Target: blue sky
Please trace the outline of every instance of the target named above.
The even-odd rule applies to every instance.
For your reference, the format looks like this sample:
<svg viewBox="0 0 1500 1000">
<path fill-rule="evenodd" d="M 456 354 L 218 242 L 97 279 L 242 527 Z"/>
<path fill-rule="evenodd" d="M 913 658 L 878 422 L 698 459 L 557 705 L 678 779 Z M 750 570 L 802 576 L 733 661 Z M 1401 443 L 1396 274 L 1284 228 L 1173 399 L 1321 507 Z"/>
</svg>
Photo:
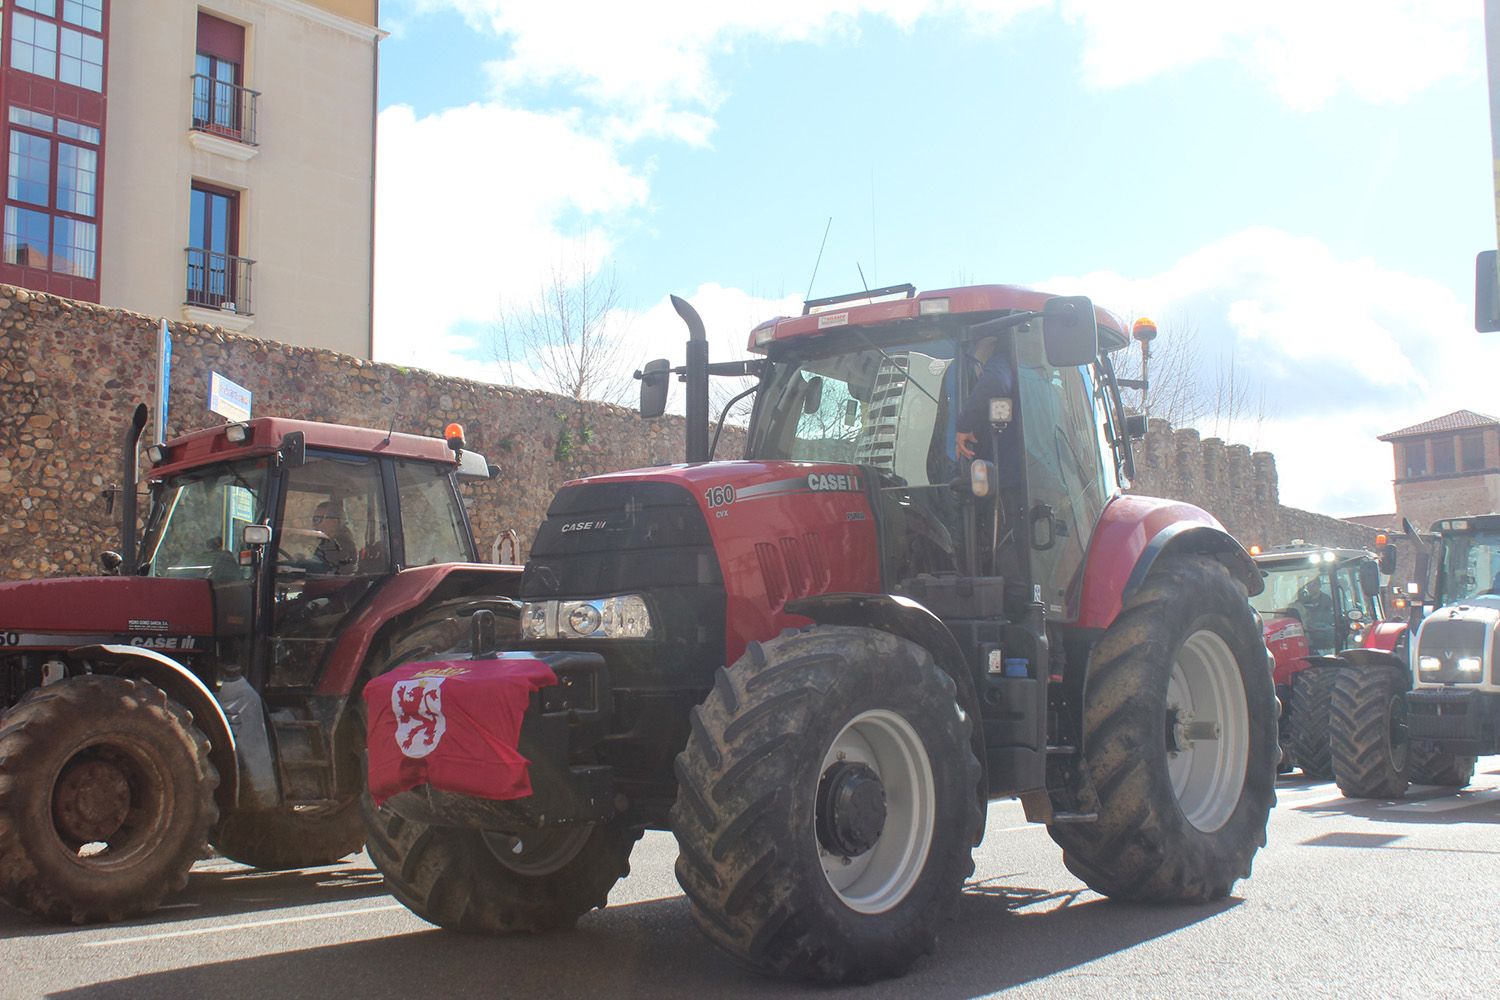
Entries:
<svg viewBox="0 0 1500 1000">
<path fill-rule="evenodd" d="M 622 295 L 613 327 L 634 359 L 682 353 L 683 329 L 664 303 L 668 292 L 692 298 L 709 322 L 717 358 L 739 353 L 754 321 L 798 307 L 831 216 L 814 296 L 871 285 L 909 281 L 921 288 L 996 281 L 1085 294 L 1127 316 L 1151 314 L 1182 347 L 1178 377 L 1210 383 L 1232 366 L 1252 398 L 1238 415 L 1204 419 L 1202 429 L 1278 453 L 1283 501 L 1339 515 L 1392 509 L 1390 450 L 1373 436 L 1460 407 L 1496 413 L 1491 372 L 1500 364 L 1500 335 L 1475 336 L 1470 319 L 1474 253 L 1495 243 L 1481 4 L 1324 0 L 1320 3 L 1050 0 L 766 0 L 754 6 L 678 1 L 629 5 L 529 0 L 385 0 L 382 13 L 377 240 L 376 358 L 484 378 L 536 382 L 524 361 L 495 362 L 492 331 L 500 314 L 532 298 L 553 268 L 614 272 Z"/>
</svg>

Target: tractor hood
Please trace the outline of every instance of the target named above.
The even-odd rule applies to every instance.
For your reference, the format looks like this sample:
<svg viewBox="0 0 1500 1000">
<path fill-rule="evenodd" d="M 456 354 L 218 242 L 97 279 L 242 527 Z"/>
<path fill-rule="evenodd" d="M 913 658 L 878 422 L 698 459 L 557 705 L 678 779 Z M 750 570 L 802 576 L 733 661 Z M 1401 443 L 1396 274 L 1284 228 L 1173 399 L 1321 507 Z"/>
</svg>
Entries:
<svg viewBox="0 0 1500 1000">
<path fill-rule="evenodd" d="M 857 466 L 831 463 L 732 461 L 629 470 L 568 483 L 559 491 L 533 544 L 521 590 L 526 597 L 584 596 L 669 587 L 695 581 L 706 587 L 723 587 L 719 615 L 728 623 L 722 662 L 735 662 L 747 641 L 807 621 L 784 610 L 791 600 L 829 592 L 881 593 L 878 543 L 866 472 Z"/>
<path fill-rule="evenodd" d="M 0 583 L 0 639 L 9 651 L 20 649 L 56 649 L 96 643 L 123 643 L 162 649 L 204 649 L 213 632 L 213 601 L 209 581 L 129 577 L 80 577 Z"/>
</svg>

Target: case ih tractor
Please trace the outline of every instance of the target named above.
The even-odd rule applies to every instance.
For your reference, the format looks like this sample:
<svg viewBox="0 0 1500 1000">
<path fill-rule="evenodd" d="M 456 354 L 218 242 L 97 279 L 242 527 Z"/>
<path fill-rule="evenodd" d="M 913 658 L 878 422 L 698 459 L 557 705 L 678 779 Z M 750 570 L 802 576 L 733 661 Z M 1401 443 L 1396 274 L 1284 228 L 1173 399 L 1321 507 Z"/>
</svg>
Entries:
<svg viewBox="0 0 1500 1000">
<path fill-rule="evenodd" d="M 1496 625 L 1500 618 L 1500 513 L 1441 520 L 1433 525 L 1429 558 L 1419 559 L 1417 576 L 1432 578 L 1426 594 L 1411 600 L 1412 621 L 1386 630 L 1398 636 L 1389 653 L 1345 654 L 1352 662 L 1340 674 L 1331 701 L 1333 761 L 1340 789 L 1349 797 L 1400 798 L 1410 782 L 1460 788 L 1471 781 L 1477 756 L 1500 752 L 1500 675 L 1496 652 Z M 1422 585 L 1411 585 L 1412 594 L 1420 594 Z"/>
<path fill-rule="evenodd" d="M 1338 669 L 1344 662 L 1335 655 L 1347 649 L 1389 640 L 1387 634 L 1372 627 L 1386 618 L 1380 575 L 1394 570 L 1395 549 L 1383 546 L 1380 558 L 1367 550 L 1326 548 L 1296 542 L 1252 555 L 1264 579 L 1264 590 L 1249 601 L 1262 618 L 1265 641 L 1274 658 L 1274 681 L 1282 709 L 1280 728 L 1283 772 L 1296 765 L 1310 778 L 1333 778 L 1329 733 L 1330 700 Z"/>
<path fill-rule="evenodd" d="M 364 835 L 355 799 L 362 785 L 363 726 L 348 709 L 351 692 L 385 666 L 453 643 L 454 614 L 477 606 L 503 607 L 519 580 L 519 567 L 479 566 L 455 478 L 491 472 L 479 454 L 461 450 L 462 430 L 451 441 L 270 417 L 200 431 L 150 449 L 150 509 L 138 559 L 134 542 L 137 445 L 146 410 L 140 406 L 126 440 L 123 552 L 104 555 L 115 576 L 0 583 L 0 898 L 59 922 L 116 920 L 147 913 L 187 880 L 189 867 L 214 845 L 224 856 L 273 869 L 327 863 L 359 849 Z"/>
<path fill-rule="evenodd" d="M 757 360 L 709 365 L 702 323 L 687 302 L 673 300 L 691 330 L 687 364 L 688 464 L 598 476 L 564 485 L 539 528 L 523 575 L 520 649 L 555 659 L 563 693 L 535 695 L 519 743 L 532 762 L 532 796 L 496 803 L 421 784 L 370 810 L 369 851 L 396 897 L 429 922 L 465 931 L 508 932 L 567 926 L 607 898 L 643 828 L 671 829 L 680 844 L 676 872 L 701 930 L 738 960 L 766 972 L 820 981 L 859 981 L 900 974 L 932 947 L 972 870 L 989 800 L 1020 796 L 1030 820 L 1047 824 L 1070 869 L 1100 893 L 1131 900 L 1194 902 L 1223 898 L 1250 870 L 1272 806 L 1278 754 L 1274 695 L 1265 647 L 1245 596 L 1262 586 L 1249 554 L 1207 513 L 1186 504 L 1119 494 L 1117 474 L 1130 472 L 1130 435 L 1110 358 L 1127 340 L 1119 320 L 1088 302 L 999 285 L 925 292 L 906 286 L 809 303 L 803 315 L 763 323 L 750 337 Z M 742 461 L 710 460 L 708 375 L 755 375 L 755 402 Z M 673 368 L 661 360 L 643 373 L 643 414 L 660 414 Z"/>
</svg>

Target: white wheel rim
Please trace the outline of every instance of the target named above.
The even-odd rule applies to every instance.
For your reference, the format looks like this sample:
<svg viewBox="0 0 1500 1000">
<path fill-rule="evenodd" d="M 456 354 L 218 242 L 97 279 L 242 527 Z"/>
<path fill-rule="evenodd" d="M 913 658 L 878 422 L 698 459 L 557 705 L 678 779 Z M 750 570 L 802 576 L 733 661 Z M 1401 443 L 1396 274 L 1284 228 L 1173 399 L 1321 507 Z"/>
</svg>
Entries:
<svg viewBox="0 0 1500 1000">
<path fill-rule="evenodd" d="M 909 894 L 924 868 L 932 842 L 936 815 L 936 785 L 929 757 L 915 729 L 901 716 L 886 709 L 862 712 L 843 727 L 824 756 L 818 780 L 831 768 L 843 762 L 866 765 L 879 776 L 886 798 L 886 818 L 878 838 L 866 852 L 850 858 L 827 850 L 814 832 L 813 837 L 825 877 L 842 903 L 858 913 L 878 914 L 895 907 Z"/>
<path fill-rule="evenodd" d="M 589 839 L 593 828 L 592 824 L 557 827 L 515 835 L 481 830 L 481 838 L 493 856 L 505 867 L 523 876 L 540 877 L 558 872 L 577 857 Z"/>
<path fill-rule="evenodd" d="M 1167 691 L 1166 734 L 1169 774 L 1176 799 L 1187 821 L 1204 833 L 1214 833 L 1230 819 L 1241 797 L 1249 759 L 1249 716 L 1244 687 L 1233 652 L 1219 634 L 1204 629 L 1189 635 L 1174 660 Z"/>
</svg>

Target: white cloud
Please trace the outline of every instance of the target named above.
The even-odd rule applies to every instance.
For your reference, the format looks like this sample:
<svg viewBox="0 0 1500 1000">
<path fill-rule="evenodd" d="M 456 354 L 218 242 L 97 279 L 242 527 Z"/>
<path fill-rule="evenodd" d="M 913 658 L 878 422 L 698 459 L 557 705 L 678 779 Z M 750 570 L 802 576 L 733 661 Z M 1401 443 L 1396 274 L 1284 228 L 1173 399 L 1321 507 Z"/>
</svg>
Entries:
<svg viewBox="0 0 1500 1000">
<path fill-rule="evenodd" d="M 376 354 L 378 359 L 433 368 L 427 359 L 442 349 L 462 356 L 464 344 L 454 342 L 454 328 L 492 321 L 504 296 L 531 297 L 554 261 L 584 253 L 593 267 L 612 250 L 607 236 L 584 240 L 565 226 L 563 219 L 600 220 L 644 205 L 648 191 L 647 179 L 622 161 L 614 144 L 590 133 L 570 114 L 546 115 L 494 105 L 475 104 L 420 118 L 407 106 L 393 106 L 380 113 L 376 237 Z"/>
<path fill-rule="evenodd" d="M 1492 372 L 1500 368 L 1500 338 L 1477 335 L 1472 328 L 1472 304 L 1436 282 L 1384 268 L 1367 259 L 1340 259 L 1318 240 L 1258 226 L 1226 237 L 1189 254 L 1162 273 L 1135 278 L 1106 272 L 1044 281 L 1047 290 L 1084 293 L 1129 317 L 1145 313 L 1161 321 L 1160 352 L 1175 328 L 1196 330 L 1206 356 L 1195 372 L 1210 380 L 1220 359 L 1230 355 L 1264 401 L 1263 411 L 1237 417 L 1228 438 L 1277 453 L 1282 502 L 1321 512 L 1345 515 L 1393 510 L 1391 447 L 1376 436 L 1458 409 L 1494 411 Z"/>
<path fill-rule="evenodd" d="M 1342 91 L 1374 104 L 1399 103 L 1446 77 L 1476 73 L 1482 68 L 1482 19 L 1478 4 L 1434 3 L 1429 0 L 1268 0 L 1242 4 L 1208 3 L 1198 0 L 1134 0 L 1129 4 L 1106 0 L 1060 0 L 1064 19 L 1083 27 L 1087 35 L 1083 59 L 1085 78 L 1099 88 L 1119 87 L 1209 60 L 1233 59 L 1261 78 L 1284 103 L 1297 110 L 1314 110 Z"/>
</svg>

